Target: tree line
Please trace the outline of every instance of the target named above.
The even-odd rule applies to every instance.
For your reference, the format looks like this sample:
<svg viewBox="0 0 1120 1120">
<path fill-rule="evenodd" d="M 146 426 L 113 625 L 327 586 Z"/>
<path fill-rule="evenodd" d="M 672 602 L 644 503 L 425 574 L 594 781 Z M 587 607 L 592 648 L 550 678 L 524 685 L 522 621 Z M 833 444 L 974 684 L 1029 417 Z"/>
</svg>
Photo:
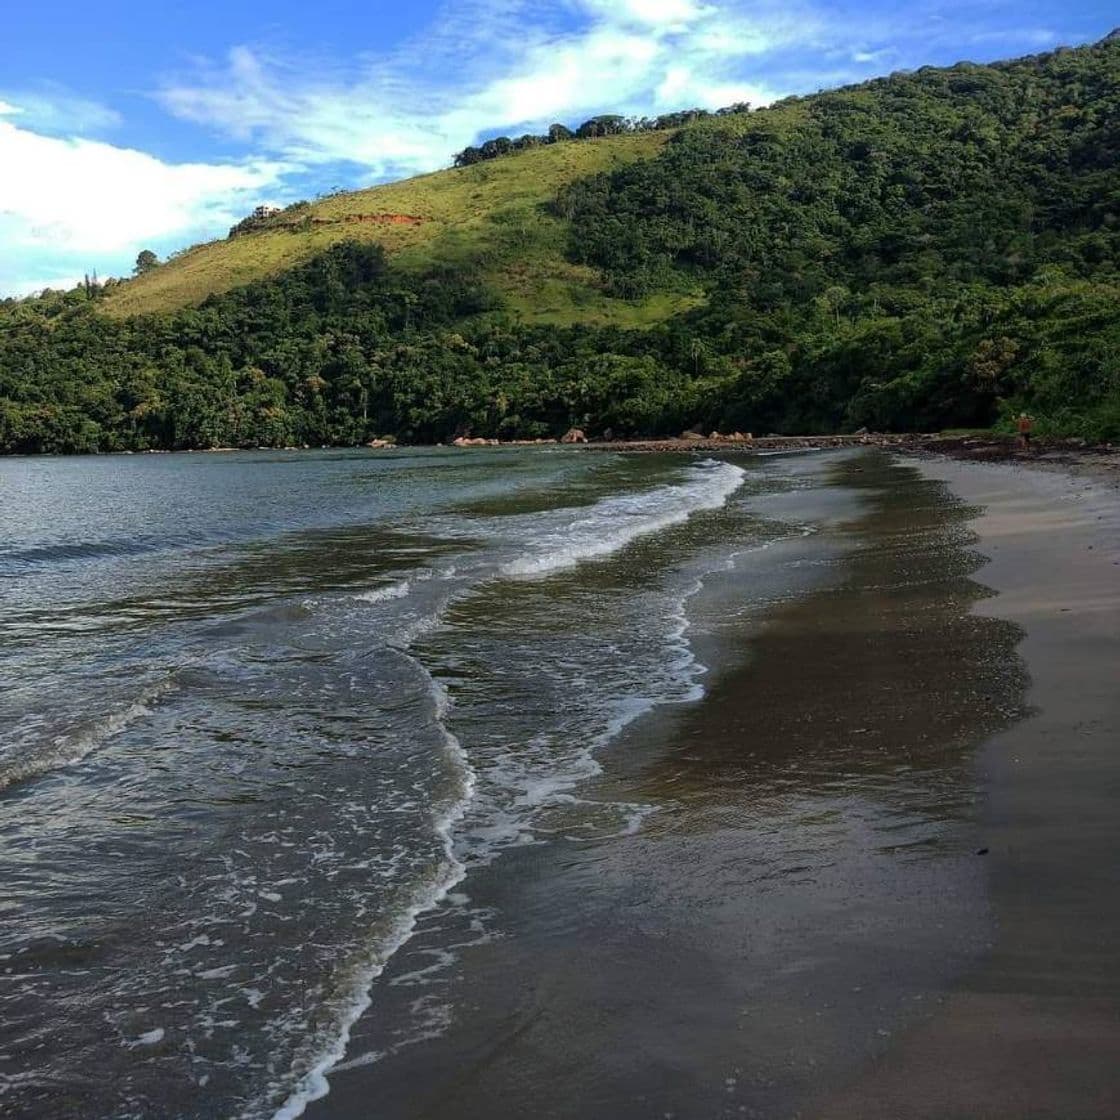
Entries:
<svg viewBox="0 0 1120 1120">
<path fill-rule="evenodd" d="M 719 109 L 714 112 L 700 108 L 681 110 L 653 117 L 636 117 L 613 114 L 598 115 L 587 120 L 573 129 L 562 123 L 553 123 L 544 134 L 524 134 L 516 138 L 500 136 L 485 140 L 479 146 L 472 145 L 455 154 L 453 161 L 454 167 L 462 167 L 546 145 L 575 140 L 584 140 L 631 133 L 676 129 L 711 116 L 719 117 L 750 112 L 750 104 L 743 102 Z"/>
</svg>

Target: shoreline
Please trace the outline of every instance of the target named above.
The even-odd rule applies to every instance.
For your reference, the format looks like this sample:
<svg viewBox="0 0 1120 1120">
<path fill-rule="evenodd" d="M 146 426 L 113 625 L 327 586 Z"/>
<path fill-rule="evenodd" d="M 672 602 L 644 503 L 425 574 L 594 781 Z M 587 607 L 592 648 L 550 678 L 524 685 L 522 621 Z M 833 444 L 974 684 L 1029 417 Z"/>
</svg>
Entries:
<svg viewBox="0 0 1120 1120">
<path fill-rule="evenodd" d="M 614 440 L 593 439 L 569 443 L 559 439 L 511 440 L 483 439 L 476 443 L 399 444 L 393 440 L 375 440 L 365 443 L 315 446 L 305 445 L 128 450 L 96 452 L 81 456 L 44 454 L 8 457 L 58 459 L 81 457 L 103 458 L 160 455 L 210 455 L 321 452 L 386 452 L 442 449 L 455 451 L 556 449 L 623 454 L 715 454 L 751 457 L 777 453 L 874 448 L 905 456 L 941 456 L 964 461 L 1012 463 L 1043 470 L 1085 473 L 1120 486 L 1120 448 L 1108 442 L 1099 443 L 1077 438 L 1035 438 L 1029 451 L 1021 450 L 1014 436 L 991 433 L 952 434 L 863 432 L 855 434 L 799 435 L 775 435 L 738 439 L 731 437 L 642 437 Z"/>
<path fill-rule="evenodd" d="M 464 1007 L 419 1041 L 395 1040 L 389 1025 L 403 998 L 395 988 L 441 947 L 438 917 L 390 964 L 389 982 L 356 1032 L 357 1048 L 332 1074 L 331 1092 L 308 1115 L 357 1118 L 373 1094 L 387 1117 L 456 1111 L 461 1116 L 602 1116 L 784 1114 L 817 1108 L 821 1116 L 1008 1116 L 991 1102 L 1017 1089 L 1008 1079 L 1016 1061 L 1039 1063 L 1038 1054 L 1018 1049 L 1011 1064 L 983 1060 L 1002 1051 L 953 1018 L 955 1001 L 1000 958 L 1011 911 L 1016 928 L 1046 928 L 1045 891 L 1077 880 L 1068 865 L 1040 877 L 1014 860 L 1045 861 L 1046 840 L 1023 826 L 999 837 L 1001 807 L 1024 778 L 1034 814 L 1045 809 L 1056 775 L 1006 760 L 1006 745 L 1070 726 L 1081 671 L 1113 667 L 1073 634 L 1061 690 L 1040 694 L 1038 670 L 1050 653 L 1031 636 L 1038 619 L 1017 609 L 1011 573 L 1032 601 L 1055 602 L 1068 561 L 1069 490 L 1095 490 L 1073 477 L 908 457 L 895 469 L 924 479 L 876 492 L 876 461 L 861 457 L 844 478 L 888 518 L 851 557 L 818 558 L 850 573 L 838 587 L 823 587 L 764 623 L 694 711 L 664 712 L 636 726 L 602 757 L 611 795 L 671 797 L 685 809 L 656 815 L 637 838 L 586 847 L 565 842 L 510 853 L 461 887 L 480 910 L 502 914 L 509 936 L 465 944 L 463 963 L 446 987 Z M 1031 703 L 1044 711 L 1026 718 L 993 671 L 1010 657 L 1023 627 Z M 1075 531 L 1099 541 L 1116 523 L 1116 496 L 1101 490 Z M 1017 502 L 1050 566 L 1041 570 L 1025 544 L 991 528 Z M 780 806 L 803 793 L 808 807 L 775 830 L 743 824 L 759 804 Z M 1112 1088 L 1112 1035 L 1080 1059 L 1081 1079 Z M 1085 546 L 1107 612 L 1116 608 L 1115 556 Z M 1038 1116 L 1108 1116 L 1085 1092 L 1068 1091 Z M 1104 875 L 1119 827 L 1099 812 L 1089 874 Z M 770 872 L 741 879 L 743 851 L 761 842 L 764 851 L 795 849 Z M 939 1081 L 949 1060 L 968 1068 L 974 1073 L 957 1110 Z M 824 818 L 840 838 L 826 857 L 796 849 Z M 978 534 L 981 553 L 1003 550 L 1002 564 L 983 567 L 957 536 L 956 524 Z M 1056 835 L 1076 836 L 1084 805 L 1060 803 Z M 1080 1007 L 1081 1025 L 1119 1004 L 1111 994 Z M 1120 719 L 1106 691 L 1100 733 L 1115 735 Z M 744 759 L 735 745 L 743 735 L 773 745 Z M 823 733 L 844 755 L 805 754 Z M 882 611 L 883 631 L 871 646 L 860 634 Z M 865 847 L 872 836 L 896 831 L 888 848 Z M 913 1086 L 923 1077 L 934 1082 L 924 1106 Z M 1027 1032 L 1039 1024 L 1020 1009 L 1016 1022 Z M 1097 636 L 1115 655 L 1119 631 Z M 1005 1007 L 984 1024 L 998 1036 Z M 904 766 L 880 773 L 884 752 Z M 1111 984 L 1117 967 L 1093 958 Z M 1087 792 L 1110 773 L 1104 758 Z M 981 602 L 984 585 L 1008 597 Z M 985 499 L 988 512 L 963 505 Z M 850 796 L 831 792 L 854 782 Z"/>
</svg>

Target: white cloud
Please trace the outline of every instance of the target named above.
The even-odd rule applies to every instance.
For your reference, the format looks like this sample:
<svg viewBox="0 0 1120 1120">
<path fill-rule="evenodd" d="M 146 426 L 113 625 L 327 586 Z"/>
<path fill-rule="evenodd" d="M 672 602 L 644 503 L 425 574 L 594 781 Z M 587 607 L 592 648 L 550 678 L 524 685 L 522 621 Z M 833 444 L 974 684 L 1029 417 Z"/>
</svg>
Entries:
<svg viewBox="0 0 1120 1120">
<path fill-rule="evenodd" d="M 18 298 L 39 294 L 48 289 L 67 291 L 82 283 L 84 275 L 68 275 L 61 273 L 41 274 L 35 278 L 3 283 L 3 277 L 0 273 L 0 298 L 7 296 Z"/>
<path fill-rule="evenodd" d="M 446 165 L 453 153 L 486 132 L 540 129 L 557 120 L 568 122 L 603 111 L 639 113 L 691 106 L 718 107 L 722 95 L 762 105 L 787 92 L 743 77 L 743 62 L 803 37 L 813 21 L 798 18 L 796 7 L 753 6 L 757 14 L 693 0 L 577 0 L 583 19 L 575 28 L 556 25 L 555 6 L 524 0 L 499 6 L 475 1 L 433 30 L 425 45 L 414 42 L 390 56 L 364 56 L 357 67 L 344 68 L 321 59 L 288 58 L 242 45 L 230 51 L 223 65 L 210 64 L 165 85 L 157 94 L 162 104 L 178 117 L 213 128 L 291 162 L 309 166 L 342 163 L 363 168 L 368 181 L 426 171 Z"/>
<path fill-rule="evenodd" d="M 195 235 L 211 235 L 250 209 L 279 179 L 284 166 L 259 159 L 239 164 L 166 163 L 146 153 L 93 140 L 45 136 L 17 126 L 15 117 L 5 111 L 0 118 L 0 199 L 1 291 L 22 291 L 67 284 L 76 276 L 93 267 L 123 270 L 139 250 L 149 244 L 168 248 Z"/>
<path fill-rule="evenodd" d="M 0 165 L 6 169 L 0 180 L 0 219 L 7 227 L 3 240 L 7 247 L 46 245 L 89 253 L 112 253 L 149 239 L 181 234 L 225 220 L 240 213 L 277 180 L 283 166 L 265 161 L 252 161 L 242 164 L 166 163 L 146 153 L 91 140 L 47 137 L 0 119 Z"/>
<path fill-rule="evenodd" d="M 1039 28 L 1016 27 L 974 32 L 969 35 L 967 41 L 971 44 L 989 44 L 1026 45 L 1038 48 L 1042 48 L 1063 42 L 1062 33 L 1051 29 Z"/>
<path fill-rule="evenodd" d="M 605 21 L 643 25 L 647 27 L 679 31 L 716 12 L 714 7 L 696 4 L 689 0 L 585 0 L 584 6 L 592 15 Z"/>
<path fill-rule="evenodd" d="M 0 116 L 15 116 L 22 127 L 49 134 L 81 134 L 102 133 L 118 127 L 122 122 L 120 114 L 112 108 L 95 101 L 72 94 L 63 87 L 54 83 L 45 83 L 37 91 L 16 91 L 6 90 L 0 93 Z"/>
</svg>

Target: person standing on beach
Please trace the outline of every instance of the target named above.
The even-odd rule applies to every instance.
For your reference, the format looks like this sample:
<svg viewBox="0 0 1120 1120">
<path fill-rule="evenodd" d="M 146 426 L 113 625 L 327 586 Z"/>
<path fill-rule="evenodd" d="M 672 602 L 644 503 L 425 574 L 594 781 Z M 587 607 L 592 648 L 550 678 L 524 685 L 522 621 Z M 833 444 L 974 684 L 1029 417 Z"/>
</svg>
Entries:
<svg viewBox="0 0 1120 1120">
<path fill-rule="evenodd" d="M 1029 450 L 1030 445 L 1033 422 L 1025 412 L 1020 414 L 1017 425 L 1019 445 L 1023 450 Z"/>
</svg>

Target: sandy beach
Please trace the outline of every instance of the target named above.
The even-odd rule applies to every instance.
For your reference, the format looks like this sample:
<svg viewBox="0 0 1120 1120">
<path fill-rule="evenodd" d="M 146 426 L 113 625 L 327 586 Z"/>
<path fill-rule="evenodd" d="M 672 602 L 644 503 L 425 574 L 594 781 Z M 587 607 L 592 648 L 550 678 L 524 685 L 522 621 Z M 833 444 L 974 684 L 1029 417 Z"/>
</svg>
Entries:
<svg viewBox="0 0 1120 1120">
<path fill-rule="evenodd" d="M 719 667 L 700 704 L 659 711 L 632 726 L 602 759 L 604 773 L 587 795 L 659 805 L 633 836 L 557 837 L 507 854 L 462 885 L 470 906 L 429 915 L 389 967 L 326 1096 L 307 1111 L 320 1117 L 406 1117 L 1013 1116 L 1113 1116 L 1120 1082 L 1119 973 L 1111 941 L 1120 912 L 1116 866 L 1120 653 L 1117 492 L 1104 482 L 1011 466 L 893 458 L 879 449 L 819 456 L 833 484 L 811 495 L 823 532 L 749 558 L 695 605 L 708 622 L 697 653 Z M 804 494 L 770 495 L 770 509 L 787 516 Z M 416 1030 L 400 1030 L 411 1006 Z M 756 608 L 740 609 L 748 585 Z"/>
<path fill-rule="evenodd" d="M 975 467 L 937 460 L 923 470 L 984 511 L 972 524 L 990 561 L 979 577 L 999 595 L 982 603 L 983 614 L 1013 620 L 1025 631 L 1019 650 L 1029 671 L 1029 718 L 985 743 L 978 770 L 984 797 L 981 825 L 988 854 L 988 891 L 996 924 L 992 948 L 953 987 L 935 1016 L 859 1074 L 843 1093 L 822 1097 L 814 1111 L 821 1116 L 1021 1117 L 1115 1117 L 1120 1099 L 1120 971 L 1114 945 L 1120 918 L 1120 873 L 1116 860 L 1120 835 L 1116 807 L 1120 784 L 1120 537 L 1116 484 L 1105 480 L 1005 466 Z"/>
</svg>

